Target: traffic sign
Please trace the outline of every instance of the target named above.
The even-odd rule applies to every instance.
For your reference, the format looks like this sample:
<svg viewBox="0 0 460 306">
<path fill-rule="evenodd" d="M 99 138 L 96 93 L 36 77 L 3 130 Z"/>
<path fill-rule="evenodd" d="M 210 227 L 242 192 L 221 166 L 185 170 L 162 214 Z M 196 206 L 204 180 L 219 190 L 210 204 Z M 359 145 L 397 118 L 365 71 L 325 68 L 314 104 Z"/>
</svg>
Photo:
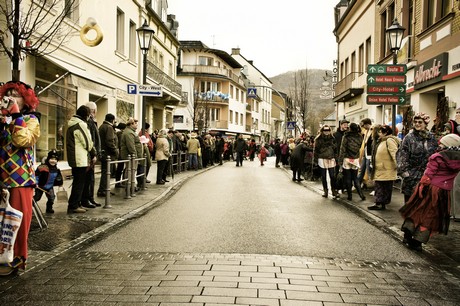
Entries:
<svg viewBox="0 0 460 306">
<path fill-rule="evenodd" d="M 394 86 L 386 85 L 368 85 L 367 88 L 367 93 L 370 94 L 387 94 L 391 93 L 400 94 L 404 94 L 406 90 L 406 86 L 404 85 L 398 85 Z"/>
<path fill-rule="evenodd" d="M 151 85 L 146 85 L 128 84 L 127 87 L 127 93 L 130 94 L 137 94 L 146 96 L 161 97 L 163 96 L 163 90 L 161 86 Z"/>
<path fill-rule="evenodd" d="M 367 73 L 370 74 L 397 74 L 402 75 L 406 74 L 407 70 L 407 66 L 404 64 L 392 64 L 388 65 L 380 64 L 369 64 L 367 67 Z"/>
<path fill-rule="evenodd" d="M 392 95 L 368 95 L 367 98 L 367 104 L 371 105 L 375 104 L 376 105 L 380 105 L 385 104 L 389 105 L 398 104 L 403 104 L 407 101 L 405 95 L 398 95 L 394 94 Z"/>
<path fill-rule="evenodd" d="M 294 121 L 291 121 L 287 122 L 287 129 L 290 130 L 294 130 L 296 125 L 296 122 Z"/>
<path fill-rule="evenodd" d="M 406 75 L 368 75 L 367 78 L 367 84 L 370 85 L 381 85 L 390 84 L 396 86 L 401 85 L 405 85 L 406 83 Z"/>
<path fill-rule="evenodd" d="M 247 93 L 247 98 L 257 98 L 257 89 L 255 88 L 248 88 Z"/>
</svg>

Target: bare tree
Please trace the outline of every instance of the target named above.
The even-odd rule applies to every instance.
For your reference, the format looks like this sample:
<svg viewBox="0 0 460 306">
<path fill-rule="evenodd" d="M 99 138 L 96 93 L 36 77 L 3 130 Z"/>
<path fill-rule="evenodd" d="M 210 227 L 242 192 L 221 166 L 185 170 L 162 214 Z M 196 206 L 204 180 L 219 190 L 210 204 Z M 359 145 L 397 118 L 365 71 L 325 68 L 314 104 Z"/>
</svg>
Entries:
<svg viewBox="0 0 460 306">
<path fill-rule="evenodd" d="M 67 38 L 73 29 L 64 21 L 72 16 L 73 11 L 78 7 L 79 0 L 37 0 L 27 1 L 27 4 L 21 5 L 24 0 L 0 0 L 0 52 L 7 55 L 10 59 L 12 63 L 12 81 L 20 81 L 19 61 L 24 59 L 24 55 L 41 56 L 52 53 L 68 40 Z"/>
</svg>

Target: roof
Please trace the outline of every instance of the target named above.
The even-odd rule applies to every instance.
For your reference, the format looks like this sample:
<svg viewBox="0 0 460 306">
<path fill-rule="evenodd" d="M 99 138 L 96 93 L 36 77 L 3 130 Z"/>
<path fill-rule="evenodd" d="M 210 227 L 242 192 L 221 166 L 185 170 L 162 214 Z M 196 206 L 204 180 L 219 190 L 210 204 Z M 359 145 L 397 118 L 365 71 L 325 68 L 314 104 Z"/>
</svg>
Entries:
<svg viewBox="0 0 460 306">
<path fill-rule="evenodd" d="M 243 68 L 243 66 L 231 56 L 231 55 L 224 51 L 210 48 L 200 41 L 180 41 L 180 48 L 184 51 L 205 52 L 214 54 L 222 59 L 233 68 Z"/>
</svg>

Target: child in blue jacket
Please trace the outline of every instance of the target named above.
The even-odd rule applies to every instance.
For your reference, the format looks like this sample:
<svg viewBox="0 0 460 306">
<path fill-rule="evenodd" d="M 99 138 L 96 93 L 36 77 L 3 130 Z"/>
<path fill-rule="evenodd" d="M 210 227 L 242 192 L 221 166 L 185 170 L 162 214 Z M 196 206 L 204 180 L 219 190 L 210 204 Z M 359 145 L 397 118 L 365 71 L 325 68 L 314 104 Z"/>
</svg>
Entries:
<svg viewBox="0 0 460 306">
<path fill-rule="evenodd" d="M 54 186 L 63 186 L 63 178 L 60 170 L 57 166 L 58 160 L 58 152 L 54 149 L 49 152 L 47 157 L 45 161 L 37 167 L 36 172 L 37 182 L 37 186 L 35 190 L 34 200 L 38 202 L 41 198 L 44 192 L 47 198 L 46 209 L 46 213 L 54 214 L 53 206 L 55 199 Z"/>
</svg>

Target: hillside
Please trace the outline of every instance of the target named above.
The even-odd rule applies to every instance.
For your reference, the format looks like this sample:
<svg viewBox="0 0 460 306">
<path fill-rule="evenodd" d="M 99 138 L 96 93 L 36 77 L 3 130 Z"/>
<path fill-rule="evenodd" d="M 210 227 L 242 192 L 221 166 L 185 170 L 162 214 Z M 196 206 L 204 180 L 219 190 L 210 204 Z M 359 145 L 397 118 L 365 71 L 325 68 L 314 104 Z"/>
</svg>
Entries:
<svg viewBox="0 0 460 306">
<path fill-rule="evenodd" d="M 322 119 L 331 114 L 335 109 L 335 105 L 332 99 L 321 99 L 320 97 L 322 84 L 325 82 L 326 70 L 316 69 L 309 69 L 308 72 L 310 80 L 310 87 L 312 106 L 310 117 L 314 121 L 309 123 L 310 129 L 315 133 L 321 123 Z M 293 98 L 295 87 L 294 88 L 296 72 L 298 74 L 301 70 L 296 71 L 291 71 L 269 78 L 273 83 L 273 87 L 279 91 L 285 93 Z M 299 79 L 299 76 L 296 78 Z"/>
</svg>

